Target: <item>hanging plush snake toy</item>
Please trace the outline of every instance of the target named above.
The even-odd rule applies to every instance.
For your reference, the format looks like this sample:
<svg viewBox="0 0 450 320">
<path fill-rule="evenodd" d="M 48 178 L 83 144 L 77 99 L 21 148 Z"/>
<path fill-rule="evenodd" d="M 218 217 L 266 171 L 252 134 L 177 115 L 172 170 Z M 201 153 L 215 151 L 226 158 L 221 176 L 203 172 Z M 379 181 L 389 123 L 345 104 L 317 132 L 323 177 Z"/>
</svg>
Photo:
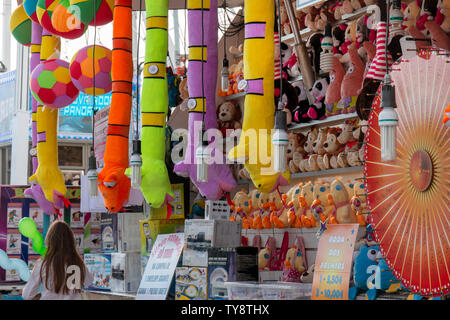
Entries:
<svg viewBox="0 0 450 320">
<path fill-rule="evenodd" d="M 168 0 L 154 0 L 152 1 L 146 1 L 146 52 L 144 70 L 144 76 L 142 92 L 141 117 L 142 115 L 142 129 L 141 138 L 143 147 L 142 154 L 143 160 L 141 189 L 146 200 L 152 207 L 158 208 L 173 200 L 174 195 L 171 186 L 165 161 L 165 126 L 169 103 L 166 65 L 166 61 L 168 46 Z"/>
<path fill-rule="evenodd" d="M 108 121 L 108 130 L 104 156 L 104 167 L 98 175 L 98 186 L 104 200 L 104 204 L 108 211 L 113 212 L 117 212 L 122 209 L 124 202 L 128 199 L 131 186 L 131 182 L 128 176 L 125 175 L 125 171 L 128 167 L 129 163 L 129 128 L 131 115 L 133 70 L 132 65 L 132 0 L 116 0 L 114 10 L 113 35 L 112 72 L 112 88 L 111 103 Z"/>
<path fill-rule="evenodd" d="M 189 139 L 185 159 L 175 165 L 174 170 L 178 175 L 189 177 L 203 196 L 210 200 L 219 200 L 225 192 L 229 192 L 236 187 L 236 182 L 229 167 L 223 158 L 222 164 L 216 163 L 209 165 L 208 182 L 197 182 L 197 166 L 194 161 L 195 155 L 195 149 L 198 145 L 199 132 L 204 121 L 205 130 L 217 127 L 216 117 L 215 92 L 216 88 L 218 59 L 217 34 L 218 25 L 217 8 L 217 1 L 187 0 L 188 14 L 189 52 L 188 82 L 189 98 L 188 104 L 189 108 Z M 213 158 L 223 157 L 220 151 L 214 149 Z M 211 137 L 207 138 L 211 141 Z"/>
<path fill-rule="evenodd" d="M 275 109 L 273 96 L 274 88 L 274 27 L 275 13 L 274 1 L 262 1 L 246 0 L 244 17 L 245 25 L 244 56 L 244 76 L 247 83 L 247 90 L 244 107 L 245 111 L 239 144 L 228 153 L 229 158 L 235 160 L 245 160 L 244 164 L 255 186 L 262 192 L 270 192 L 280 185 L 288 185 L 290 177 L 288 170 L 281 174 L 275 172 L 271 166 L 272 162 L 270 158 L 272 146 L 270 133 L 274 126 L 274 113 Z M 258 136 L 256 143 L 253 139 L 254 133 Z M 263 154 L 267 154 L 267 159 L 263 159 Z"/>
</svg>

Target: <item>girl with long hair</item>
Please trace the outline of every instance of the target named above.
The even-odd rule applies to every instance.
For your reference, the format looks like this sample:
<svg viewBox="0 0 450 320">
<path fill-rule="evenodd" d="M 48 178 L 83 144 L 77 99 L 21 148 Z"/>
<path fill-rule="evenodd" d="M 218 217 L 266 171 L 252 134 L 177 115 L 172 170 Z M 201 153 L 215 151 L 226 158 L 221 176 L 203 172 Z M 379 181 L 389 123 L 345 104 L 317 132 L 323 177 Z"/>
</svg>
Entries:
<svg viewBox="0 0 450 320">
<path fill-rule="evenodd" d="M 85 266 L 82 258 L 77 250 L 74 234 L 68 225 L 63 221 L 57 221 L 51 224 L 46 236 L 45 242 L 47 249 L 45 257 L 37 262 L 33 270 L 29 280 L 23 290 L 22 295 L 24 300 L 34 300 L 39 293 L 39 288 L 42 283 L 41 295 L 40 300 L 81 300 L 81 289 L 92 282 L 93 278 Z"/>
</svg>

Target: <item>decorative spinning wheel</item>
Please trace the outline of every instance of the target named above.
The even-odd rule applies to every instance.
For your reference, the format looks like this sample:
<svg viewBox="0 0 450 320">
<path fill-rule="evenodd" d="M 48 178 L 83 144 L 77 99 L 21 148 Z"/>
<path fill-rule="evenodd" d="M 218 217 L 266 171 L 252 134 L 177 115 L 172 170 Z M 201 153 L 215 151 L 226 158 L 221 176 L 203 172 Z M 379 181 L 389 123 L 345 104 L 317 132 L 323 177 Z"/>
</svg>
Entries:
<svg viewBox="0 0 450 320">
<path fill-rule="evenodd" d="M 395 65 L 391 74 L 396 92 L 397 111 L 399 118 L 399 125 L 397 129 L 397 159 L 392 162 L 381 162 L 380 129 L 378 123 L 381 98 L 381 85 L 373 102 L 366 139 L 364 174 L 366 178 L 367 203 L 374 229 L 375 237 L 390 268 L 405 287 L 409 287 L 412 292 L 427 296 L 435 296 L 450 293 L 450 129 L 441 121 L 444 110 L 450 102 L 450 64 L 445 62 L 448 58 L 445 53 L 427 50 L 412 58 Z"/>
</svg>

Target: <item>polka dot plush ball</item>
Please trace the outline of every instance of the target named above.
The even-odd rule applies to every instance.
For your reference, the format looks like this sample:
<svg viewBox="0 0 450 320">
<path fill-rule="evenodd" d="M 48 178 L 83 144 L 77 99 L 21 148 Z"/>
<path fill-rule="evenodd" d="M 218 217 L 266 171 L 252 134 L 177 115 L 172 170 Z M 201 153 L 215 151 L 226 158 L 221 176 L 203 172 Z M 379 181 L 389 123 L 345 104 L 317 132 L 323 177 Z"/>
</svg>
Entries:
<svg viewBox="0 0 450 320">
<path fill-rule="evenodd" d="M 111 91 L 112 87 L 111 75 L 112 57 L 112 51 L 105 47 L 97 45 L 95 47 L 95 58 L 94 55 L 94 46 L 93 45 L 82 48 L 73 57 L 70 66 L 70 74 L 75 85 L 79 90 L 89 95 L 94 95 L 94 76 L 95 78 L 95 95 L 102 95 Z"/>
<path fill-rule="evenodd" d="M 31 75 L 31 92 L 38 102 L 47 107 L 54 108 L 61 108 L 71 104 L 77 98 L 79 91 L 72 82 L 70 75 L 68 62 L 58 59 L 52 59 L 40 63 L 33 71 Z"/>
</svg>

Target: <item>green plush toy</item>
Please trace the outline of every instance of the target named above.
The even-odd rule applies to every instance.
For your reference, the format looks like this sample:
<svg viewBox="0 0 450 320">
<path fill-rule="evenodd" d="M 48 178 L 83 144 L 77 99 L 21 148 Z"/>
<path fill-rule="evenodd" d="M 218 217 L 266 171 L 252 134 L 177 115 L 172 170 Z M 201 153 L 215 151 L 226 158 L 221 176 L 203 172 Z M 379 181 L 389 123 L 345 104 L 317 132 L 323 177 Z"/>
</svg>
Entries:
<svg viewBox="0 0 450 320">
<path fill-rule="evenodd" d="M 146 1 L 146 54 L 145 59 L 141 106 L 142 128 L 141 138 L 142 142 L 142 156 L 143 160 L 141 189 L 146 200 L 153 208 L 159 208 L 165 204 L 173 200 L 174 196 L 168 174 L 167 168 L 165 162 L 165 126 L 169 103 L 166 65 L 166 61 L 168 46 L 168 0 L 155 0 L 151 1 Z"/>
</svg>

